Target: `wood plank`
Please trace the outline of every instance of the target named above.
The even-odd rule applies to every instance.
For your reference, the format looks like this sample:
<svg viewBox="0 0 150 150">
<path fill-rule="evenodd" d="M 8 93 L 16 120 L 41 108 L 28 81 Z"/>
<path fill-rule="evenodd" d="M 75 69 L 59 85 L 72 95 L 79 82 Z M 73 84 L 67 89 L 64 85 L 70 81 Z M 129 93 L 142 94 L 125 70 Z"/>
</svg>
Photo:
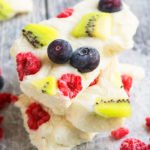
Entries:
<svg viewBox="0 0 150 150">
<path fill-rule="evenodd" d="M 129 137 L 135 137 L 140 139 L 148 143 L 149 135 L 144 128 L 144 118 L 149 115 L 150 111 L 149 109 L 150 107 L 150 94 L 149 90 L 150 84 L 150 75 L 149 66 L 147 65 L 150 61 L 150 25 L 149 27 L 150 22 L 149 11 L 150 1 L 148 0 L 132 0 L 125 0 L 130 5 L 132 10 L 133 10 L 140 20 L 140 26 L 138 30 L 137 34 L 135 38 L 136 43 L 134 49 L 136 52 L 132 51 L 128 51 L 123 54 L 121 60 L 131 63 L 138 64 L 144 67 L 146 71 L 146 76 L 144 80 L 134 88 L 131 97 L 133 109 L 133 114 L 132 118 L 128 119 L 125 124 L 131 131 Z M 0 66 L 3 60 L 3 67 L 5 67 L 4 72 L 6 77 L 6 84 L 5 91 L 14 92 L 19 92 L 17 85 L 13 84 L 17 82 L 15 75 L 15 69 L 13 65 L 12 67 L 9 55 L 9 49 L 13 41 L 19 36 L 21 28 L 26 24 L 30 22 L 38 22 L 45 19 L 46 17 L 49 18 L 56 15 L 56 14 L 64 9 L 64 8 L 72 6 L 82 0 L 38 0 L 34 0 L 35 8 L 33 13 L 25 16 L 18 17 L 4 23 L 0 23 Z M 30 144 L 28 136 L 23 127 L 23 124 L 19 110 L 11 106 L 6 112 L 2 112 L 5 116 L 4 131 L 5 129 L 5 137 L 4 141 L 0 145 L 0 150 L 33 150 L 37 149 Z M 109 134 L 103 134 L 103 133 L 95 137 L 94 141 L 77 147 L 72 150 L 118 150 L 120 145 L 121 141 L 114 141 L 109 138 Z M 45 8 L 47 8 L 47 12 L 46 12 Z"/>
<path fill-rule="evenodd" d="M 150 19 L 149 15 L 150 7 L 149 9 L 150 3 L 150 1 L 148 0 L 135 0 L 137 1 L 131 0 L 125 0 L 130 7 L 133 12 L 135 13 L 138 18 L 140 22 L 140 25 L 138 29 L 137 33 L 135 37 L 135 46 L 133 50 L 140 52 L 146 55 L 150 54 L 150 31 L 149 33 L 150 29 Z"/>
</svg>

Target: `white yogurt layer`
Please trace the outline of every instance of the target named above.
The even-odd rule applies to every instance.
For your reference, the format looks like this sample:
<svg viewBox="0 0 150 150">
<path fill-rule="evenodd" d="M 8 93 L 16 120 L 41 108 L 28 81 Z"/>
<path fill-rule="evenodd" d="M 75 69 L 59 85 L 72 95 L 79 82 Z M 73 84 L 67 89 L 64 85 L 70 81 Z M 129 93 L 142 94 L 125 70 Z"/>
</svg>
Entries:
<svg viewBox="0 0 150 150">
<path fill-rule="evenodd" d="M 123 63 L 119 65 L 119 67 L 121 74 L 125 74 L 131 76 L 132 77 L 134 81 L 138 81 L 142 80 L 145 76 L 145 72 L 143 68 L 135 65 L 127 64 L 123 64 Z"/>
<path fill-rule="evenodd" d="M 44 107 L 44 108 L 51 116 L 51 117 L 50 121 L 47 122 L 40 126 L 41 127 L 37 130 L 36 131 L 30 130 L 27 124 L 27 116 L 25 112 L 28 106 L 34 101 L 29 99 L 27 96 L 23 95 L 21 95 L 19 100 L 16 104 L 16 106 L 20 108 L 24 122 L 25 129 L 26 129 L 29 134 L 30 140 L 31 138 L 31 143 L 36 146 L 39 150 L 69 150 L 75 146 L 85 142 L 91 141 L 94 135 L 95 134 L 89 134 L 81 131 L 72 126 L 64 117 L 60 117 L 53 114 L 52 111 L 47 108 Z"/>
<path fill-rule="evenodd" d="M 105 41 L 94 37 L 78 38 L 78 39 L 71 36 L 72 29 L 76 26 L 77 23 L 81 20 L 82 16 L 90 12 L 97 12 L 98 10 L 97 8 L 99 0 L 86 0 L 81 2 L 74 7 L 74 12 L 72 16 L 64 19 L 55 17 L 46 21 L 40 23 L 47 26 L 53 27 L 57 29 L 59 34 L 59 38 L 64 39 L 70 42 L 74 50 L 82 46 L 95 47 L 100 53 L 101 57 L 101 61 L 99 66 L 93 71 L 89 73 L 84 74 L 79 72 L 69 64 L 63 65 L 55 65 L 49 61 L 47 54 L 47 46 L 39 49 L 34 48 L 26 39 L 26 38 L 22 36 L 17 40 L 15 42 L 11 49 L 11 55 L 15 58 L 19 52 L 32 52 L 41 59 L 42 63 L 42 67 L 39 72 L 34 75 L 26 76 L 21 83 L 21 88 L 23 92 L 27 95 L 36 99 L 41 103 L 46 106 L 52 109 L 55 114 L 63 115 L 66 109 L 73 101 L 66 97 L 64 97 L 58 90 L 57 95 L 53 96 L 47 95 L 42 93 L 37 89 L 31 85 L 31 81 L 38 79 L 41 79 L 48 76 L 52 75 L 58 79 L 62 74 L 67 73 L 72 73 L 76 75 L 80 75 L 82 79 L 82 83 L 83 89 L 79 94 L 83 92 L 95 78 L 99 75 L 100 71 L 104 69 L 110 61 L 112 54 L 118 52 L 127 48 L 131 48 L 133 44 L 132 38 L 136 31 L 138 24 L 137 18 L 133 15 L 129 8 L 124 4 L 123 8 L 120 12 L 112 13 L 113 23 L 114 23 L 111 37 Z M 111 57 L 106 57 L 108 53 Z M 78 94 L 77 96 L 76 98 L 78 98 Z"/>
<path fill-rule="evenodd" d="M 122 87 L 121 79 L 121 75 L 119 69 L 119 65 L 117 61 L 118 60 L 114 58 L 110 64 L 108 66 L 101 74 L 99 78 L 99 82 L 95 85 L 88 88 L 78 97 L 78 99 L 73 102 L 66 112 L 66 118 L 76 127 L 85 132 L 102 132 L 109 131 L 116 128 L 121 126 L 123 122 L 124 118 L 122 117 L 115 118 L 109 117 L 111 118 L 107 117 L 107 118 L 96 114 L 94 110 L 97 98 L 104 99 L 107 101 L 111 99 L 116 100 L 116 101 L 122 99 L 128 99 L 128 96 L 125 91 Z"/>
<path fill-rule="evenodd" d="M 133 44 L 133 37 L 136 32 L 136 30 L 138 26 L 138 21 L 136 17 L 130 10 L 126 4 L 123 5 L 123 9 L 120 11 L 115 13 L 111 13 L 113 20 L 113 25 L 112 34 L 110 38 L 106 40 L 103 40 L 92 37 L 80 38 L 75 38 L 71 36 L 71 33 L 73 29 L 85 14 L 92 12 L 96 12 L 100 11 L 97 8 L 99 0 L 84 0 L 75 6 L 73 15 L 67 18 L 57 18 L 55 17 L 50 19 L 46 21 L 41 22 L 41 25 L 42 24 L 56 28 L 60 34 L 60 38 L 68 40 L 72 45 L 74 49 L 78 48 L 82 46 L 89 46 L 93 47 L 97 49 L 101 52 L 104 51 L 105 54 L 107 52 L 110 56 L 113 52 L 111 51 L 116 51 L 118 52 L 125 49 L 132 48 Z M 19 38 L 15 43 L 13 48 L 12 49 L 14 57 L 18 52 L 23 51 L 30 51 L 34 50 L 34 49 L 31 44 L 24 43 L 26 39 L 24 39 Z M 47 46 L 46 48 L 40 49 L 41 53 L 46 53 Z M 19 47 L 21 46 L 23 47 L 20 51 Z"/>
<path fill-rule="evenodd" d="M 4 1 L 4 5 L 5 4 L 3 9 L 1 11 L 2 14 L 0 14 L 0 21 L 6 20 L 14 16 L 19 14 L 28 13 L 32 11 L 33 9 L 33 5 L 32 0 L 2 0 L 2 5 Z M 4 14 L 6 15 L 3 15 Z"/>
<path fill-rule="evenodd" d="M 12 8 L 15 14 L 26 13 L 30 12 L 34 9 L 33 8 L 32 0 L 4 0 L 9 3 L 9 4 Z"/>
</svg>

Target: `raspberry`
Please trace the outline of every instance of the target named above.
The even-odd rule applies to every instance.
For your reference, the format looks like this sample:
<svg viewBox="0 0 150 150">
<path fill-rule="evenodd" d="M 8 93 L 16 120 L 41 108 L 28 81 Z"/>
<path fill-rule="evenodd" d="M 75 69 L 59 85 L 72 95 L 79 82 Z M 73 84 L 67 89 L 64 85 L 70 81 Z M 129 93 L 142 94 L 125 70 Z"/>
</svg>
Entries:
<svg viewBox="0 0 150 150">
<path fill-rule="evenodd" d="M 150 117 L 147 117 L 146 120 L 146 125 L 150 130 Z"/>
<path fill-rule="evenodd" d="M 0 116 L 0 124 L 3 122 L 4 118 L 3 116 Z"/>
<path fill-rule="evenodd" d="M 71 99 L 75 97 L 76 97 L 76 96 L 82 89 L 81 77 L 73 74 L 65 74 L 58 80 L 58 84 L 59 90 L 64 94 L 62 95 L 67 96 Z"/>
<path fill-rule="evenodd" d="M 17 68 L 17 69 L 19 76 L 20 81 L 22 81 L 24 77 L 24 76 L 29 75 L 30 75 L 34 74 L 38 72 L 41 66 L 41 62 L 39 58 L 38 58 L 30 52 L 26 52 L 28 53 L 20 53 L 16 56 Z"/>
<path fill-rule="evenodd" d="M 129 130 L 125 128 L 120 128 L 111 132 L 112 137 L 116 139 L 117 140 L 121 139 L 122 138 L 128 134 L 129 134 Z"/>
<path fill-rule="evenodd" d="M 98 77 L 89 85 L 92 86 L 96 85 L 99 79 L 99 77 Z"/>
<path fill-rule="evenodd" d="M 28 117 L 28 122 L 27 122 L 30 129 L 33 130 L 37 130 L 39 127 L 40 126 L 46 122 L 50 120 L 50 115 L 44 110 L 43 109 L 40 104 L 35 103 L 31 103 L 33 104 L 30 104 L 26 111 L 26 113 Z"/>
<path fill-rule="evenodd" d="M 3 130 L 4 129 L 0 128 L 0 141 L 3 137 Z"/>
<path fill-rule="evenodd" d="M 131 76 L 127 75 L 122 75 L 121 78 L 122 76 L 122 81 L 124 88 L 128 95 L 129 95 L 130 90 L 132 86 L 133 80 Z"/>
<path fill-rule="evenodd" d="M 15 102 L 18 98 L 18 97 L 9 93 L 0 93 L 0 110 L 4 108 L 9 104 Z"/>
<path fill-rule="evenodd" d="M 57 15 L 57 18 L 66 18 L 72 15 L 74 10 L 72 8 L 68 8 L 64 10 L 64 11 Z"/>
<path fill-rule="evenodd" d="M 147 145 L 147 150 L 150 150 L 150 144 Z"/>
<path fill-rule="evenodd" d="M 131 138 L 129 139 L 127 139 L 123 141 L 121 145 L 120 150 L 147 150 L 147 145 L 143 142 L 137 139 Z"/>
</svg>

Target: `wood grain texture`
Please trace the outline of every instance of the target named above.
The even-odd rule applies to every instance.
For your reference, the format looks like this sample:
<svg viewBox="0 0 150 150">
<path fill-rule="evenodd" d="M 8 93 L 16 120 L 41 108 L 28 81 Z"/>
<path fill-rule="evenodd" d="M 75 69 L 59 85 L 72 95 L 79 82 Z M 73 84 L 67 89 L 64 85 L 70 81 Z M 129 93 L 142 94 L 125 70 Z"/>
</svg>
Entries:
<svg viewBox="0 0 150 150">
<path fill-rule="evenodd" d="M 129 127 L 131 131 L 128 137 L 138 138 L 148 143 L 150 135 L 144 127 L 144 118 L 150 114 L 150 94 L 149 90 L 150 84 L 150 71 L 149 67 L 150 59 L 150 19 L 149 15 L 150 7 L 150 0 L 125 0 L 129 5 L 134 13 L 136 14 L 140 21 L 140 26 L 135 37 L 135 45 L 133 49 L 125 52 L 121 56 L 120 60 L 123 62 L 127 62 L 132 64 L 136 64 L 142 66 L 146 72 L 146 76 L 144 80 L 136 85 L 131 95 L 132 104 L 133 108 L 133 116 L 125 122 L 125 126 Z M 17 79 L 14 67 L 9 55 L 9 49 L 15 39 L 19 36 L 21 28 L 26 24 L 32 22 L 38 22 L 56 15 L 57 13 L 62 11 L 64 8 L 72 6 L 82 0 L 34 0 L 34 10 L 32 14 L 16 17 L 10 20 L 0 24 L 0 65 L 3 69 L 6 82 L 4 89 L 4 91 L 10 91 L 8 92 L 18 93 L 20 92 L 18 88 Z M 7 110 L 0 113 L 5 115 L 5 121 L 3 127 L 5 131 L 5 136 L 4 140 L 0 144 L 0 150 L 37 150 L 30 144 L 28 136 L 23 127 L 23 124 L 19 110 L 11 106 Z M 77 147 L 72 150 L 119 150 L 119 146 L 122 140 L 118 141 L 114 141 L 109 137 L 109 133 L 104 133 L 97 136 L 94 141 Z"/>
</svg>

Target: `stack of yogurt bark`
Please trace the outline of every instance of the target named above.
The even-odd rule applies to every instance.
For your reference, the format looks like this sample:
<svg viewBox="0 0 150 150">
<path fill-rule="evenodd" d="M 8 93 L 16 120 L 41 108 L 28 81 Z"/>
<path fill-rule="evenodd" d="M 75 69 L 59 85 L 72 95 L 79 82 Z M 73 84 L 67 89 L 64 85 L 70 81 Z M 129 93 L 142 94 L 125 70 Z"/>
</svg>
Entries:
<svg viewBox="0 0 150 150">
<path fill-rule="evenodd" d="M 142 79 L 143 73 L 141 68 L 134 66 L 119 63 L 118 58 L 118 54 L 122 51 L 133 47 L 133 37 L 138 26 L 138 20 L 132 13 L 126 4 L 118 0 L 85 0 L 78 3 L 75 7 L 66 9 L 62 13 L 55 17 L 37 24 L 27 24 L 22 30 L 22 35 L 14 43 L 11 49 L 11 54 L 15 61 L 21 88 L 23 93 L 16 104 L 21 110 L 25 128 L 29 134 L 32 144 L 36 146 L 39 150 L 65 150 L 73 148 L 75 146 L 92 140 L 95 134 L 106 132 L 121 126 L 124 120 L 132 115 L 132 108 L 130 102 L 128 85 L 123 84 L 121 76 L 130 77 L 130 89 L 131 87 L 131 80 Z"/>
<path fill-rule="evenodd" d="M 32 11 L 33 8 L 32 4 L 32 0 L 0 0 L 0 21 L 3 21 L 11 18 L 16 15 L 27 13 Z"/>
</svg>

